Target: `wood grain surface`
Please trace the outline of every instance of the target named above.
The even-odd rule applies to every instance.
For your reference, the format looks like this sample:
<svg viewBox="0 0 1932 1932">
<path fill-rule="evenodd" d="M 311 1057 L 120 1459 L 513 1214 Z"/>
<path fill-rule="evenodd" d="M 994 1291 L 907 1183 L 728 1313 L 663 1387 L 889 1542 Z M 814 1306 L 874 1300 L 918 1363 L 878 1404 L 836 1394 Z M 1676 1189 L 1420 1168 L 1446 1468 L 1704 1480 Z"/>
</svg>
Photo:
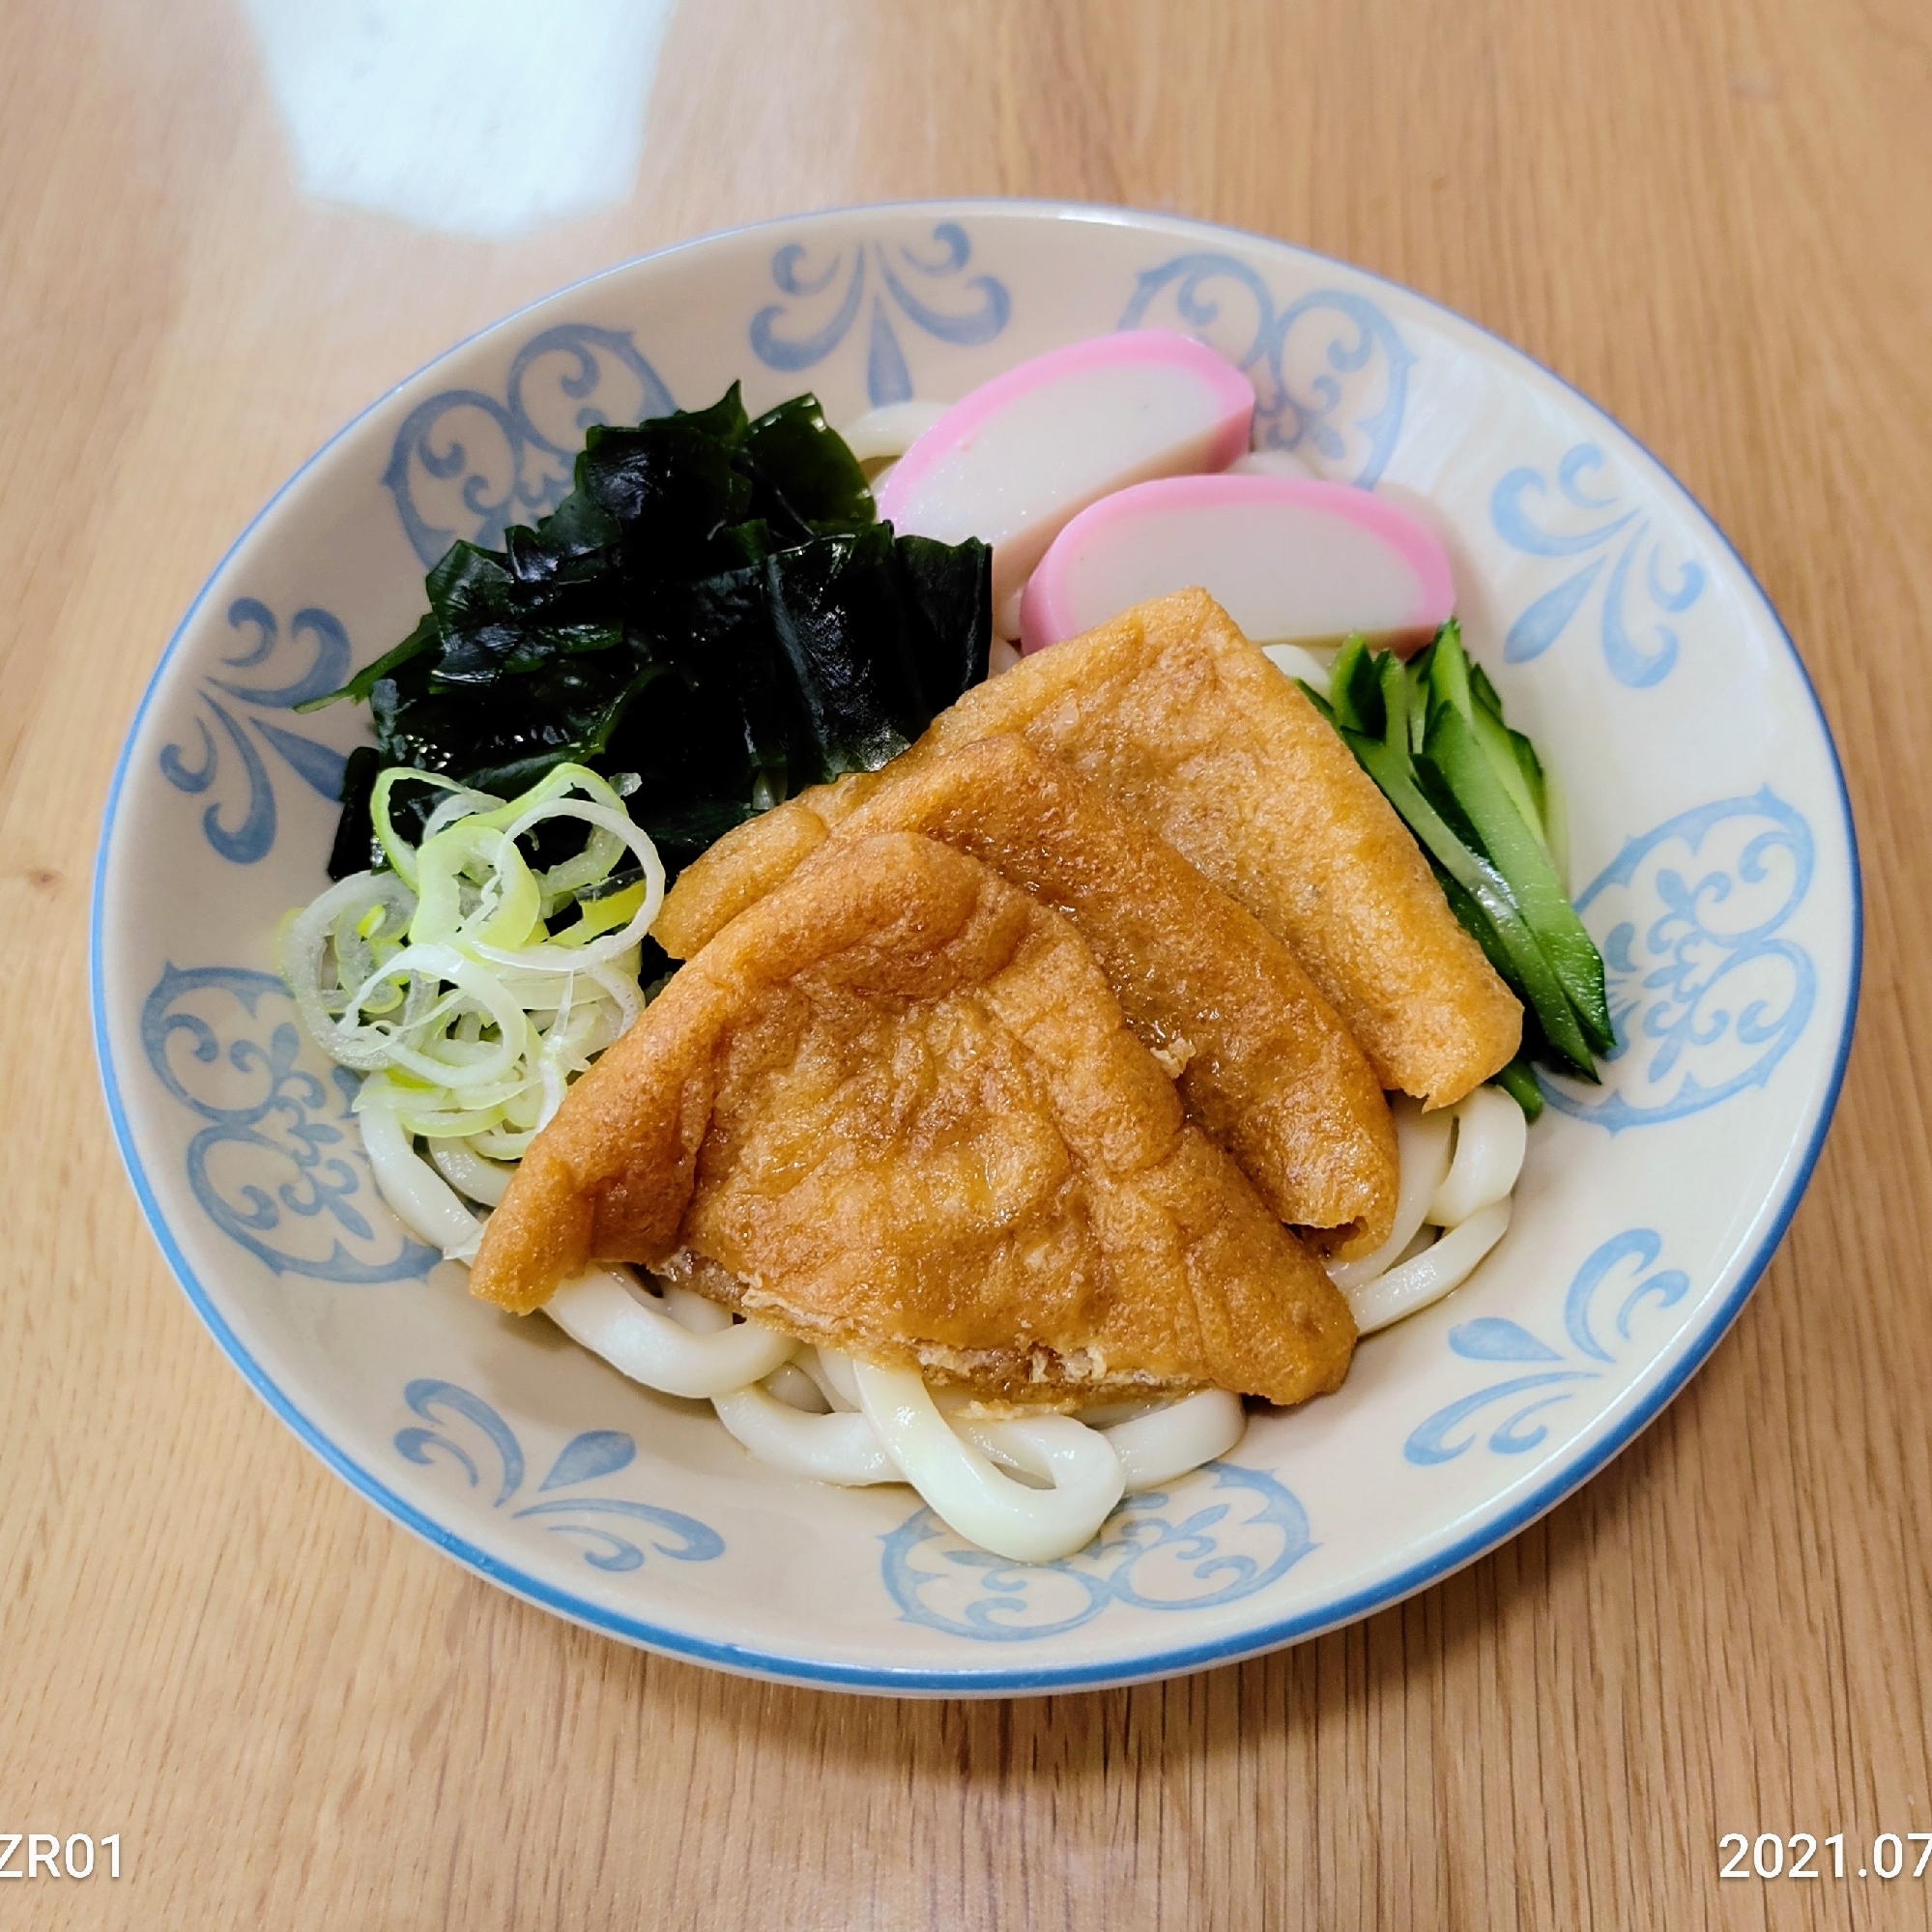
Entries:
<svg viewBox="0 0 1932 1932">
<path fill-rule="evenodd" d="M 475 241 L 301 194 L 249 18 L 276 0 L 9 0 L 0 15 L 0 947 L 9 1210 L 0 1259 L 0 1831 L 121 1832 L 123 1879 L 0 1884 L 0 1924 L 72 1927 L 1636 1927 L 1924 1924 L 1932 1881 L 1718 1882 L 1719 1832 L 1932 1831 L 1932 13 L 1923 0 L 715 0 L 678 8 L 662 48 L 628 198 L 497 242 Z M 747 219 L 848 201 L 970 191 L 1085 198 L 1176 210 L 1312 245 L 1415 286 L 1519 343 L 1619 416 L 1713 508 L 1788 620 L 1844 750 L 1867 868 L 1868 950 L 1861 1024 L 1837 1122 L 1791 1234 L 1728 1341 L 1662 1420 L 1579 1495 L 1488 1559 L 1392 1612 L 1273 1658 L 1139 1691 L 979 1705 L 892 1704 L 757 1687 L 628 1651 L 528 1609 L 430 1553 L 331 1478 L 242 1385 L 166 1274 L 114 1157 L 87 1037 L 86 900 L 101 806 L 120 738 L 169 630 L 234 533 L 295 465 L 364 401 L 459 336 L 571 277 L 661 243 Z M 371 1 L 309 9 L 347 19 L 413 11 Z"/>
</svg>

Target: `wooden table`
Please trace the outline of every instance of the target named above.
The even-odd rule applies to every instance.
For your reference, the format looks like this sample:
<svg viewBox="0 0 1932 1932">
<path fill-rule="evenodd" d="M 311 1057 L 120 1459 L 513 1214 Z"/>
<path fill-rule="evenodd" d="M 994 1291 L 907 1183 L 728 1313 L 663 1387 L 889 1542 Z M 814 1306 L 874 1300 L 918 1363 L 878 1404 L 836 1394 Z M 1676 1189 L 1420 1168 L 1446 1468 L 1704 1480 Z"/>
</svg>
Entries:
<svg viewBox="0 0 1932 1932">
<path fill-rule="evenodd" d="M 1718 1833 L 1932 1830 L 1932 1454 L 1928 1456 L 1932 822 L 1932 15 L 1922 0 L 1359 0 L 1355 3 L 727 0 L 678 9 L 658 55 L 636 170 L 611 201 L 486 240 L 298 191 L 295 155 L 356 147 L 338 101 L 279 108 L 235 0 L 16 0 L 0 11 L 0 522 L 13 562 L 0 610 L 0 943 L 12 1181 L 0 1374 L 0 1831 L 120 1832 L 124 1877 L 0 1886 L 0 1922 L 71 1927 L 1545 1926 L 1925 1923 L 1926 1882 L 1719 1883 Z M 110 763 L 163 639 L 233 533 L 298 461 L 367 398 L 460 335 L 573 276 L 680 236 L 820 204 L 964 191 L 1079 197 L 1177 210 L 1312 244 L 1422 289 L 1523 345 L 1628 422 L 1718 516 L 1792 625 L 1844 750 L 1869 873 L 1864 1014 L 1837 1123 L 1793 1231 L 1729 1341 L 1658 1424 L 1581 1494 L 1490 1558 L 1392 1612 L 1274 1658 L 1138 1691 L 980 1706 L 893 1704 L 763 1687 L 649 1658 L 564 1627 L 436 1558 L 329 1477 L 242 1385 L 170 1282 L 120 1173 L 93 1070 L 84 995 L 88 873 Z M 379 26 L 407 8 L 281 8 L 284 72 L 312 79 L 327 63 L 284 41 L 305 10 Z M 650 37 L 632 34 L 633 111 Z"/>
</svg>

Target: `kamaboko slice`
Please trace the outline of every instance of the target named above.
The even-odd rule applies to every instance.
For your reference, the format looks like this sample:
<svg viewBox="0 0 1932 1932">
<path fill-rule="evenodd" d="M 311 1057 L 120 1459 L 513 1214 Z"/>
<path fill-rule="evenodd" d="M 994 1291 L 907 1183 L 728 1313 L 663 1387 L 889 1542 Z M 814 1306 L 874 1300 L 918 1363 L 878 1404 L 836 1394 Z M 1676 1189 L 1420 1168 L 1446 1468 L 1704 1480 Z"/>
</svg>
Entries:
<svg viewBox="0 0 1932 1932">
<path fill-rule="evenodd" d="M 1029 653 L 1083 633 L 1148 600 L 1192 588 L 1203 589 L 1226 610 L 1245 636 L 1256 643 L 1336 644 L 1354 631 L 1406 657 L 1430 639 L 1455 609 L 1455 590 L 1448 557 L 1434 533 L 1409 511 L 1362 488 L 1306 477 L 1248 474 L 1168 477 L 1126 488 L 1098 501 L 1065 525 L 1030 577 L 1022 605 L 1023 648 Z"/>
<path fill-rule="evenodd" d="M 900 532 L 955 543 L 975 535 L 992 546 L 995 612 L 1016 594 L 1062 527 L 1087 505 L 1121 488 L 1152 478 L 1223 469 L 1248 447 L 1255 396 L 1247 379 L 1219 354 L 1184 335 L 1152 330 L 1124 332 L 1081 341 L 1029 360 L 969 392 L 913 443 L 879 490 L 878 512 Z"/>
</svg>

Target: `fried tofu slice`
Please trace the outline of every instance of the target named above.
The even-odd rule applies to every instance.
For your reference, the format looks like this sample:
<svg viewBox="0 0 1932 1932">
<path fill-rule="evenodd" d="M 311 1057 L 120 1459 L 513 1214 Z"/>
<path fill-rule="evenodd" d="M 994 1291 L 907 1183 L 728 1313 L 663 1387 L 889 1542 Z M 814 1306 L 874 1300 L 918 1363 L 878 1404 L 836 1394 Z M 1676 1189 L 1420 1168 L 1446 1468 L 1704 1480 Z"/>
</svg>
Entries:
<svg viewBox="0 0 1932 1932">
<path fill-rule="evenodd" d="M 1339 735 L 1203 590 L 1155 599 L 1078 640 L 1030 656 L 1002 678 L 978 685 L 937 720 L 915 754 L 1016 729 L 1130 807 L 1291 949 L 1368 1055 L 1383 1084 L 1439 1107 L 1455 1103 L 1504 1067 L 1520 1046 L 1521 1007 L 1451 910 L 1415 840 Z"/>
<path fill-rule="evenodd" d="M 1141 819 L 1290 949 L 1363 1050 L 1381 1083 L 1440 1107 L 1455 1103 L 1508 1063 L 1520 1044 L 1521 1008 L 1454 915 L 1412 837 L 1337 734 L 1203 591 L 1156 599 L 969 690 L 886 772 L 899 776 L 937 754 L 1001 734 L 1016 734 L 1063 762 Z M 736 829 L 680 878 L 655 929 L 674 955 L 730 906 L 746 903 L 798 861 L 787 839 L 855 810 L 882 774 L 800 795 L 780 824 L 774 812 Z"/>
<path fill-rule="evenodd" d="M 1318 1250 L 1347 1256 L 1379 1249 L 1393 1226 L 1399 1181 L 1396 1139 L 1383 1092 L 1361 1051 L 1286 947 L 1146 825 L 1063 764 L 1010 734 L 906 764 L 840 787 L 830 825 L 805 796 L 791 816 L 784 851 L 808 862 L 822 843 L 888 830 L 915 831 L 969 852 L 1070 919 L 1096 958 L 1136 1034 L 1175 1079 L 1190 1117 L 1230 1153 L 1278 1218 L 1306 1231 Z"/>
<path fill-rule="evenodd" d="M 1130 1029 L 1090 951 L 1068 922 L 966 854 L 912 833 L 844 839 L 724 928 L 582 1079 L 527 1155 L 487 1228 L 471 1280 L 475 1293 L 526 1312 L 592 1259 L 673 1265 L 694 1285 L 801 1337 L 877 1361 L 904 1363 L 995 1399 L 1049 1401 L 1221 1387 L 1288 1404 L 1338 1386 L 1351 1357 L 1355 1331 L 1345 1301 L 1226 1156 L 1186 1118 L 1174 1085 Z"/>
</svg>

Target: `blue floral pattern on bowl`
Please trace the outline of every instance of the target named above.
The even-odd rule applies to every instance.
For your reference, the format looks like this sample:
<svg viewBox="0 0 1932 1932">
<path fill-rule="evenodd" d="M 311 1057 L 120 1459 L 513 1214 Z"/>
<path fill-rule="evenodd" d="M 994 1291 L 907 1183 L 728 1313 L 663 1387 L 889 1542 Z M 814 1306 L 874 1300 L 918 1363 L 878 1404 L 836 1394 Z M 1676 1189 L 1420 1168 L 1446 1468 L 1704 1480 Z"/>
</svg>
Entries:
<svg viewBox="0 0 1932 1932">
<path fill-rule="evenodd" d="M 1660 1311 L 1681 1303 L 1690 1284 L 1682 1269 L 1655 1269 L 1662 1248 L 1660 1236 L 1651 1228 L 1630 1228 L 1599 1245 L 1576 1271 L 1565 1299 L 1563 1318 L 1567 1347 L 1551 1345 L 1513 1319 L 1485 1315 L 1457 1324 L 1449 1331 L 1448 1347 L 1455 1355 L 1477 1363 L 1513 1365 L 1519 1370 L 1438 1409 L 1409 1434 L 1403 1452 L 1408 1463 L 1426 1467 L 1455 1461 L 1475 1446 L 1482 1426 L 1458 1434 L 1485 1410 L 1504 1405 L 1510 1412 L 1490 1428 L 1486 1446 L 1496 1456 L 1521 1456 L 1543 1442 L 1548 1426 L 1530 1419 L 1576 1395 L 1580 1384 L 1598 1381 L 1619 1358 L 1594 1325 L 1596 1297 L 1621 1278 L 1627 1286 L 1609 1325 L 1609 1338 L 1626 1345 L 1633 1342 L 1631 1321 L 1646 1303 Z"/>
<path fill-rule="evenodd" d="M 1214 1479 L 1214 1500 L 1199 1501 L 1199 1478 L 1186 1479 L 1187 1503 L 1169 1491 L 1149 1491 L 1128 1497 L 1085 1550 L 1049 1565 L 1019 1565 L 966 1543 L 923 1507 L 883 1539 L 881 1580 L 904 1620 L 953 1635 L 990 1642 L 1038 1641 L 1079 1629 L 1115 1605 L 1168 1613 L 1226 1604 L 1267 1588 L 1314 1548 L 1306 1513 L 1295 1495 L 1265 1471 L 1214 1462 L 1201 1473 Z"/>
<path fill-rule="evenodd" d="M 303 1044 L 294 999 L 278 976 L 230 966 L 182 968 L 167 965 L 141 1011 L 141 1037 L 152 1072 L 170 1096 L 205 1123 L 188 1142 L 184 1158 L 187 1185 L 214 1226 L 278 1275 L 292 1274 L 347 1285 L 389 1283 L 425 1277 L 441 1256 L 407 1234 L 377 1196 L 351 1108 L 360 1078 L 338 1067 L 321 1076 L 299 1064 Z"/>
<path fill-rule="evenodd" d="M 472 387 L 444 389 L 417 404 L 397 429 L 382 482 L 390 494 L 410 543 L 427 568 L 457 539 L 493 545 L 510 524 L 532 522 L 554 509 L 570 487 L 574 461 L 589 429 L 599 424 L 633 423 L 676 409 L 670 390 L 635 343 L 632 332 L 566 322 L 544 329 L 525 341 L 511 360 L 501 398 Z"/>
<path fill-rule="evenodd" d="M 230 604 L 226 618 L 231 629 L 254 629 L 254 641 L 220 660 L 227 671 L 258 669 L 276 657 L 283 645 L 310 641 L 308 664 L 298 672 L 279 671 L 279 682 L 261 684 L 211 674 L 200 681 L 200 702 L 206 716 L 194 718 L 199 743 L 192 758 L 175 742 L 163 746 L 157 761 L 163 779 L 178 792 L 193 796 L 216 793 L 201 814 L 201 829 L 212 851 L 236 864 L 257 864 L 274 846 L 278 822 L 274 791 L 265 760 L 245 729 L 238 707 L 247 706 L 246 722 L 267 747 L 315 793 L 333 803 L 338 797 L 345 760 L 341 753 L 254 712 L 292 712 L 297 706 L 339 688 L 350 677 L 350 643 L 342 624 L 328 611 L 314 606 L 297 610 L 284 635 L 274 612 L 256 597 L 239 597 Z M 238 801 L 231 770 L 239 774 L 246 802 Z M 219 743 L 208 728 L 211 718 L 223 735 Z M 224 806 L 235 806 L 239 817 L 224 817 Z M 235 756 L 232 768 L 224 758 L 223 745 Z"/>
<path fill-rule="evenodd" d="M 410 1380 L 402 1393 L 406 1406 L 427 1426 L 409 1426 L 396 1432 L 392 1447 L 406 1460 L 425 1467 L 444 1460 L 461 1471 L 473 1491 L 496 1485 L 490 1506 L 518 1519 L 537 1518 L 549 1532 L 585 1540 L 584 1562 L 601 1570 L 620 1573 L 643 1569 L 648 1558 L 636 1536 L 657 1553 L 682 1563 L 710 1562 L 724 1554 L 725 1543 L 713 1528 L 680 1512 L 592 1488 L 630 1466 L 637 1456 L 634 1439 L 622 1430 L 597 1429 L 575 1434 L 559 1453 L 531 1499 L 511 1508 L 523 1493 L 528 1465 L 519 1438 L 494 1406 L 462 1386 L 436 1377 Z"/>
<path fill-rule="evenodd" d="M 771 253 L 769 278 L 783 300 L 759 308 L 747 326 L 750 350 L 765 366 L 791 375 L 818 367 L 847 339 L 864 311 L 866 393 L 873 408 L 909 400 L 915 391 L 893 318 L 946 345 L 977 347 L 997 338 L 1011 319 L 1012 300 L 1005 283 L 985 273 L 961 280 L 972 259 L 972 245 L 966 227 L 954 221 L 935 224 L 925 246 L 870 240 L 834 253 L 821 265 L 804 243 L 789 242 Z"/>
<path fill-rule="evenodd" d="M 1681 634 L 1664 618 L 1682 616 L 1697 602 L 1707 583 L 1707 571 L 1694 558 L 1667 563 L 1665 541 L 1640 507 L 1627 507 L 1623 489 L 1600 489 L 1607 458 L 1595 443 L 1580 443 L 1568 449 L 1555 466 L 1555 505 L 1545 474 L 1532 466 L 1514 467 L 1496 483 L 1490 498 L 1490 520 L 1500 538 L 1526 555 L 1579 563 L 1522 611 L 1507 632 L 1503 655 L 1511 663 L 1534 660 L 1555 644 L 1602 580 L 1597 626 L 1604 662 L 1618 681 L 1636 689 L 1658 684 L 1668 676 L 1678 660 Z M 1545 527 L 1531 506 L 1554 509 L 1557 527 Z M 1650 625 L 1651 649 L 1640 641 L 1641 624 Z M 1631 614 L 1648 606 L 1640 621 Z"/>
<path fill-rule="evenodd" d="M 1813 872 L 1813 839 L 1804 818 L 1767 786 L 1749 797 L 1722 799 L 1676 816 L 1626 846 L 1575 902 L 1602 951 L 1617 1047 L 1606 1058 L 1602 1087 L 1544 1078 L 1543 1088 L 1553 1106 L 1612 1131 L 1684 1118 L 1764 1083 L 1804 1030 L 1814 1004 L 1817 974 L 1807 950 L 1781 933 L 1804 901 Z"/>
<path fill-rule="evenodd" d="M 1254 442 L 1260 447 L 1305 450 L 1340 478 L 1371 488 L 1389 464 L 1401 430 L 1413 356 L 1385 311 L 1363 294 L 1340 289 L 1317 289 L 1281 304 L 1259 274 L 1230 255 L 1194 250 L 1143 271 L 1117 325 L 1123 329 L 1165 326 L 1195 334 L 1228 356 L 1257 387 Z"/>
</svg>

